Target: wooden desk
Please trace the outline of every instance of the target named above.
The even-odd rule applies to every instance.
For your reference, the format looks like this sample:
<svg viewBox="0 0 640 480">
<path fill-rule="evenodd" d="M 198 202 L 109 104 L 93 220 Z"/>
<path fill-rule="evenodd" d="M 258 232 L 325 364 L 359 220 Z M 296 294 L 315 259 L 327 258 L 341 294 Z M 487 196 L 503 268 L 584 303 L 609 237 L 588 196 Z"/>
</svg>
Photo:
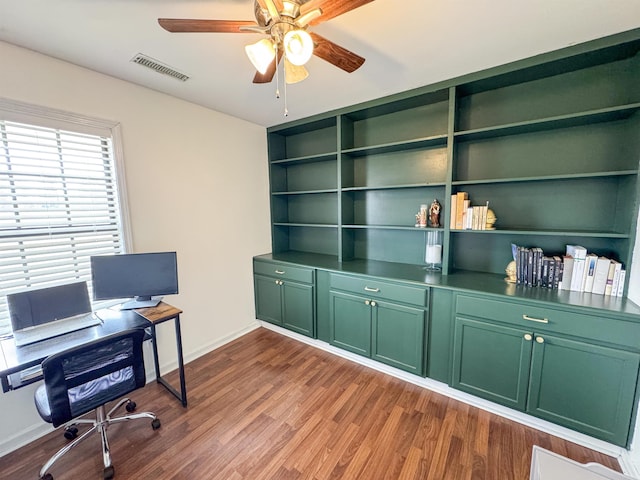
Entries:
<svg viewBox="0 0 640 480">
<path fill-rule="evenodd" d="M 181 310 L 164 302 L 160 302 L 157 306 L 137 309 L 134 311 L 150 322 L 151 326 L 154 363 L 156 374 L 156 381 L 161 384 L 171 393 L 179 399 L 184 407 L 187 407 L 187 397 L 181 336 L 180 319 Z M 174 320 L 178 364 L 180 383 L 180 393 L 162 377 L 160 370 L 157 343 L 157 335 L 156 326 L 169 320 Z"/>
</svg>

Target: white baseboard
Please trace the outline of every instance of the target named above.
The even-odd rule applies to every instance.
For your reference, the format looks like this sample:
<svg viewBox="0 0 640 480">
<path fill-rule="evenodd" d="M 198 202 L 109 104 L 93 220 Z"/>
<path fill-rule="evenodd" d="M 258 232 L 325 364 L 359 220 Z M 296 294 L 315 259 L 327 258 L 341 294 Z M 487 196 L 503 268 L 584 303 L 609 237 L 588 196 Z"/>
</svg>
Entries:
<svg viewBox="0 0 640 480">
<path fill-rule="evenodd" d="M 552 435 L 613 457 L 618 459 L 624 474 L 640 478 L 640 474 L 637 468 L 631 461 L 628 450 L 612 444 L 526 414 L 454 389 L 443 383 L 432 379 L 417 376 L 335 347 L 321 340 L 313 339 L 266 322 L 260 322 L 263 327 L 320 349 L 406 381 L 454 399 Z"/>
</svg>

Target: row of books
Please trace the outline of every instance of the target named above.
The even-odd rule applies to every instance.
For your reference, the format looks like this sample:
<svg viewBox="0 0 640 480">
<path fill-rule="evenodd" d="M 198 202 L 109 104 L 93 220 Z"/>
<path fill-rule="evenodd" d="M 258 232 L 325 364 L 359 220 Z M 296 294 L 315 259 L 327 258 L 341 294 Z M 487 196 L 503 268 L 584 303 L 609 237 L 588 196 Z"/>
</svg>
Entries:
<svg viewBox="0 0 640 480">
<path fill-rule="evenodd" d="M 585 247 L 575 245 L 567 245 L 565 255 L 546 256 L 541 248 L 537 247 L 530 248 L 518 246 L 513 246 L 513 251 L 516 263 L 516 282 L 523 285 L 582 292 L 613 296 L 622 296 L 626 277 L 626 271 L 620 262 L 588 253 Z"/>
<path fill-rule="evenodd" d="M 451 196 L 450 229 L 455 230 L 485 230 L 487 223 L 487 215 L 489 202 L 486 202 L 486 205 L 476 206 L 471 205 L 467 192 L 458 192 Z"/>
</svg>

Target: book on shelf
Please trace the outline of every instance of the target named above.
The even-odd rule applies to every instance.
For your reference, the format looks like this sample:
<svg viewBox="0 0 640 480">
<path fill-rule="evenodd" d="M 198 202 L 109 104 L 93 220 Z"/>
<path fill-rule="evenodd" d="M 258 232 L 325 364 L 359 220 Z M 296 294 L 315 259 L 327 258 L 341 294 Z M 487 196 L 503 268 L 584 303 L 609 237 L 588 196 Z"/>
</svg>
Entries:
<svg viewBox="0 0 640 480">
<path fill-rule="evenodd" d="M 575 291 L 583 291 L 584 287 L 584 276 L 585 264 L 587 253 L 587 249 L 578 245 L 566 245 L 566 255 L 573 257 L 573 270 L 571 279 L 571 283 L 568 289 Z"/>
<path fill-rule="evenodd" d="M 478 206 L 472 204 L 469 198 L 468 192 L 458 192 L 451 195 L 450 230 L 486 230 L 487 215 L 489 202 L 484 205 Z"/>
<path fill-rule="evenodd" d="M 618 289 L 616 293 L 617 298 L 618 297 L 622 297 L 623 293 L 624 293 L 624 289 L 626 277 L 626 270 L 621 268 L 620 273 Z"/>
<path fill-rule="evenodd" d="M 599 257 L 597 261 L 596 267 L 594 275 L 594 279 L 592 291 L 593 294 L 597 294 L 604 295 L 606 287 L 609 268 L 611 262 L 608 258 L 604 257 Z"/>
<path fill-rule="evenodd" d="M 611 260 L 608 267 L 607 279 L 606 280 L 604 295 L 608 295 L 607 296 L 611 295 L 612 287 L 613 283 L 613 279 L 615 272 L 615 263 Z"/>
<path fill-rule="evenodd" d="M 559 283 L 559 289 L 566 290 L 570 290 L 573 274 L 574 264 L 574 260 L 572 256 L 568 255 L 564 255 L 562 258 L 563 270 L 563 274 L 561 279 Z"/>
<path fill-rule="evenodd" d="M 559 255 L 554 255 L 554 273 L 553 284 L 552 288 L 557 289 L 559 288 L 560 281 L 563 275 L 563 269 L 564 271 L 562 259 Z"/>
<path fill-rule="evenodd" d="M 622 270 L 622 266 L 620 262 L 615 262 L 615 267 L 611 296 L 618 296 L 617 294 L 619 286 L 620 275 Z"/>
<path fill-rule="evenodd" d="M 598 256 L 594 254 L 588 254 L 586 258 L 585 264 L 584 285 L 584 293 L 591 293 L 593 288 L 594 277 L 595 273 L 595 269 L 597 264 Z"/>
<path fill-rule="evenodd" d="M 468 198 L 468 192 L 457 192 L 456 197 L 457 195 L 456 206 L 456 219 L 455 228 L 460 230 L 463 229 L 464 223 L 464 218 L 463 220 L 465 207 L 464 203 Z"/>
</svg>

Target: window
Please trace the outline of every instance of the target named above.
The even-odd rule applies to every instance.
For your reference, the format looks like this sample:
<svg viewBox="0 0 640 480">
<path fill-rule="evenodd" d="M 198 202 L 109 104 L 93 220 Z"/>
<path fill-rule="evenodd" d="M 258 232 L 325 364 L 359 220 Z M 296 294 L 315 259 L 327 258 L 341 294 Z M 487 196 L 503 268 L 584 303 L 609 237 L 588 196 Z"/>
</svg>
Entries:
<svg viewBox="0 0 640 480">
<path fill-rule="evenodd" d="M 17 109 L 21 115 L 16 115 L 16 104 L 7 106 L 0 103 L 0 335 L 11 333 L 6 295 L 28 289 L 39 288 L 90 279 L 89 256 L 94 255 L 121 253 L 126 250 L 119 196 L 114 148 L 114 125 L 107 129 L 101 124 L 74 117 L 68 122 L 69 115 L 47 110 L 40 117 L 26 116 L 32 122 L 14 121 L 10 117 L 25 118 L 23 104 Z"/>
</svg>

